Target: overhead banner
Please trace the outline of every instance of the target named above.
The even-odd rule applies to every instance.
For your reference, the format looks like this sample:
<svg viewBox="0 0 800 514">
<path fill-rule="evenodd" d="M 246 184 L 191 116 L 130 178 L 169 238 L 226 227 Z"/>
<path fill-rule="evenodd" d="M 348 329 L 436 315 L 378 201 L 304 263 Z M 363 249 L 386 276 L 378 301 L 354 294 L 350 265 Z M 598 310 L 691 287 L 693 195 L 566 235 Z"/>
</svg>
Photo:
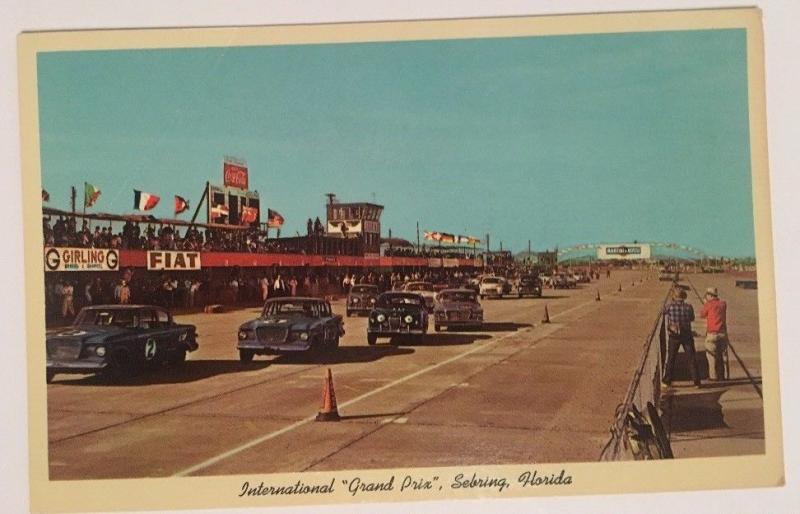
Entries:
<svg viewBox="0 0 800 514">
<path fill-rule="evenodd" d="M 192 251 L 147 251 L 147 270 L 182 271 L 201 270 L 201 263 L 200 252 Z"/>
<path fill-rule="evenodd" d="M 617 244 L 613 245 L 599 245 L 597 248 L 597 258 L 601 260 L 633 260 L 650 259 L 651 255 L 651 248 L 649 244 Z"/>
<path fill-rule="evenodd" d="M 46 271 L 119 271 L 119 254 L 117 250 L 111 249 L 44 247 L 44 262 Z"/>
<path fill-rule="evenodd" d="M 248 190 L 248 170 L 247 165 L 244 161 L 230 157 L 225 157 L 223 164 L 223 173 L 224 185 L 227 187 L 233 187 L 245 190 Z"/>
</svg>

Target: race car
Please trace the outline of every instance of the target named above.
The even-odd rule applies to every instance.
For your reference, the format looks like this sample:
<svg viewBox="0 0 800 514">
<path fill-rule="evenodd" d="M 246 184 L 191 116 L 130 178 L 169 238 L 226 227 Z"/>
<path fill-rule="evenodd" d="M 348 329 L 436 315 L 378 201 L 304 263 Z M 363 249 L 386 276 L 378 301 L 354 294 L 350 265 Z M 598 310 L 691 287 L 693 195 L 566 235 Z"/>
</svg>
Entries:
<svg viewBox="0 0 800 514">
<path fill-rule="evenodd" d="M 367 341 L 369 345 L 374 345 L 379 337 L 387 337 L 392 338 L 392 343 L 396 342 L 396 336 L 413 336 L 418 343 L 423 342 L 428 326 L 428 312 L 425 304 L 425 300 L 420 294 L 407 292 L 386 292 L 381 294 L 369 316 L 367 331 Z"/>
</svg>

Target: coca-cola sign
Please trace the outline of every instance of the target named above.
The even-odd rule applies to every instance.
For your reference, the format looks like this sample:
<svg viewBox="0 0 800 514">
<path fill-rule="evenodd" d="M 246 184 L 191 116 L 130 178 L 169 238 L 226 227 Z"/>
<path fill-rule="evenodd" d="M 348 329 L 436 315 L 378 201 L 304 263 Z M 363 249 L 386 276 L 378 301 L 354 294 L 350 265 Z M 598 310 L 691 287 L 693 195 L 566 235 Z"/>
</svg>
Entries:
<svg viewBox="0 0 800 514">
<path fill-rule="evenodd" d="M 224 185 L 227 187 L 233 187 L 245 190 L 248 190 L 248 172 L 247 165 L 243 163 L 232 162 L 228 160 L 226 160 L 223 165 L 224 179 Z"/>
</svg>

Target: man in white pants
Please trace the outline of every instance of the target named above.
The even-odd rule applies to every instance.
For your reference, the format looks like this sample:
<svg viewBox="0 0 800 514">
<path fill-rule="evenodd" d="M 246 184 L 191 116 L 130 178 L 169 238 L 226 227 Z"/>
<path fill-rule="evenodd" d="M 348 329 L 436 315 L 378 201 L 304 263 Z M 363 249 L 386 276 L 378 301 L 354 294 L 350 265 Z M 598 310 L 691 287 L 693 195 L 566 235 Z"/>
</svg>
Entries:
<svg viewBox="0 0 800 514">
<path fill-rule="evenodd" d="M 727 324 L 727 306 L 724 300 L 719 299 L 719 294 L 717 288 L 711 287 L 706 290 L 704 305 L 699 316 L 707 320 L 707 332 L 705 341 L 706 355 L 709 366 L 709 377 L 713 382 L 725 379 L 724 352 L 728 345 Z"/>
</svg>

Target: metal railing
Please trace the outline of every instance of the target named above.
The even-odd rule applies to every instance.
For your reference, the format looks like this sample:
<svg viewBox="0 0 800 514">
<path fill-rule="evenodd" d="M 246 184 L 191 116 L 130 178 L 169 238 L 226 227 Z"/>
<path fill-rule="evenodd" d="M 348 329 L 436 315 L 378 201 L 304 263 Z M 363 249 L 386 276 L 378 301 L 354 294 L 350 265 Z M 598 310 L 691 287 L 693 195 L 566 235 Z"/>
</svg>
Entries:
<svg viewBox="0 0 800 514">
<path fill-rule="evenodd" d="M 653 321 L 651 328 L 644 342 L 640 359 L 627 390 L 622 403 L 616 409 L 614 420 L 610 428 L 611 436 L 601 452 L 600 461 L 628 460 L 632 458 L 629 451 L 627 434 L 632 413 L 639 413 L 648 412 L 648 402 L 657 408 L 660 400 L 660 388 L 664 350 L 666 343 L 666 334 L 664 320 L 664 308 L 670 296 L 671 288 L 666 294 Z M 659 344 L 655 344 L 657 333 Z"/>
</svg>

